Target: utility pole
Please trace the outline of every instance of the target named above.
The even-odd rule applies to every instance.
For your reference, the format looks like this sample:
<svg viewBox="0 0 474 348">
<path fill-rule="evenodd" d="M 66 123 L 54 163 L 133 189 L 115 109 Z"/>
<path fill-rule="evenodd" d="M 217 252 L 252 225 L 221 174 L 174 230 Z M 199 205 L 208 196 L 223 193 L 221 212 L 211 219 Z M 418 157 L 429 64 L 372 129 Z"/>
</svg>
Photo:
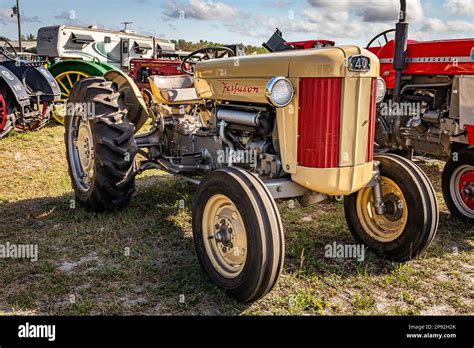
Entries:
<svg viewBox="0 0 474 348">
<path fill-rule="evenodd" d="M 19 51 L 22 52 L 22 44 L 21 25 L 21 17 L 20 13 L 19 0 L 16 0 L 16 6 L 13 7 L 11 16 L 12 18 L 15 16 L 17 17 L 18 29 L 18 35 L 19 47 Z"/>
<path fill-rule="evenodd" d="M 133 22 L 126 21 L 124 22 L 120 23 L 124 25 L 124 32 L 126 32 L 127 28 L 127 27 L 129 24 L 133 24 Z"/>
</svg>

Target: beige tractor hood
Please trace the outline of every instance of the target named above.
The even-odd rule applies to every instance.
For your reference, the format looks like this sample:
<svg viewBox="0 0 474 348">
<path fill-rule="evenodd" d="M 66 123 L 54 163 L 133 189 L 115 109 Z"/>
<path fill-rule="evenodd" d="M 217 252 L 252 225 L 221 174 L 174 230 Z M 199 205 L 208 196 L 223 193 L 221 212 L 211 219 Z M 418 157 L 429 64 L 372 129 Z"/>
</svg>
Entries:
<svg viewBox="0 0 474 348">
<path fill-rule="evenodd" d="M 378 77 L 379 69 L 378 58 L 368 51 L 357 46 L 342 46 L 320 49 L 296 50 L 265 54 L 244 56 L 212 60 L 201 62 L 196 65 L 195 84 L 197 93 L 200 98 L 222 100 L 261 103 L 267 103 L 265 92 L 266 85 L 271 78 L 281 76 L 291 79 L 293 83 L 297 83 L 297 79 L 304 77 Z M 370 57 L 372 62 L 370 70 L 366 72 L 352 72 L 347 69 L 347 57 L 360 54 Z"/>
<path fill-rule="evenodd" d="M 347 76 L 348 71 L 345 65 L 346 59 L 354 55 L 363 54 L 370 57 L 374 62 L 377 61 L 377 57 L 368 51 L 357 46 L 350 45 L 320 49 L 296 50 L 265 54 L 244 56 L 204 61 L 197 64 L 196 69 L 196 78 L 211 79 L 240 78 L 271 78 L 276 76 L 293 77 L 342 77 Z M 372 74 L 377 68 L 377 64 L 372 64 Z"/>
</svg>

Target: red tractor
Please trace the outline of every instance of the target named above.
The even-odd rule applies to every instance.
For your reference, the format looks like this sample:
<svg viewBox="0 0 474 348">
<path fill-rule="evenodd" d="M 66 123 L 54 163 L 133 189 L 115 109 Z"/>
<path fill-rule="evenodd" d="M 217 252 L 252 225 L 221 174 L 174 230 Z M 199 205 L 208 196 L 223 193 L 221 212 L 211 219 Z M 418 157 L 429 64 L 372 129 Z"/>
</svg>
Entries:
<svg viewBox="0 0 474 348">
<path fill-rule="evenodd" d="M 452 214 L 462 220 L 474 222 L 474 42 L 474 38 L 454 40 L 424 41 L 408 40 L 408 24 L 406 20 L 406 0 L 401 0 L 400 18 L 396 28 L 380 33 L 369 42 L 367 48 L 379 57 L 381 65 L 381 76 L 386 83 L 387 93 L 383 102 L 378 104 L 378 115 L 375 140 L 377 147 L 383 150 L 400 151 L 411 157 L 416 152 L 447 159 L 442 178 L 442 187 L 444 199 Z M 395 40 L 389 40 L 390 33 L 395 33 Z M 382 38 L 384 44 L 374 44 Z"/>
<path fill-rule="evenodd" d="M 408 23 L 406 19 L 406 0 L 401 0 L 400 17 L 395 29 L 385 31 L 375 36 L 366 47 L 379 57 L 381 65 L 380 75 L 384 80 L 379 80 L 377 88 L 386 89 L 385 97 L 377 102 L 377 120 L 375 128 L 375 152 L 396 152 L 412 158 L 414 152 L 448 160 L 442 174 L 442 188 L 445 201 L 452 214 L 461 220 L 474 222 L 474 39 L 423 41 L 408 40 Z M 281 36 L 279 29 L 264 46 L 271 51 L 294 49 L 325 48 L 320 45 L 313 46 L 315 41 L 306 41 L 295 43 L 287 43 Z M 394 35 L 394 39 L 389 38 Z"/>
<path fill-rule="evenodd" d="M 156 58 L 135 58 L 130 61 L 130 68 L 129 75 L 133 80 L 141 91 L 146 104 L 149 105 L 153 98 L 151 91 L 149 89 L 149 77 L 154 76 L 165 76 L 184 75 L 180 68 L 182 59 L 188 55 L 184 52 L 161 52 Z"/>
<path fill-rule="evenodd" d="M 182 54 L 178 52 L 173 53 L 162 53 L 155 58 L 135 58 L 130 61 L 130 70 L 129 75 L 136 83 L 140 89 L 149 88 L 149 82 L 148 78 L 151 76 L 170 76 L 183 74 L 180 69 L 182 58 L 188 54 Z"/>
<path fill-rule="evenodd" d="M 310 40 L 302 41 L 288 42 L 282 38 L 282 32 L 277 28 L 275 32 L 271 38 L 266 42 L 262 44 L 264 48 L 271 52 L 276 52 L 289 50 L 302 49 L 322 48 L 335 46 L 335 42 L 327 40 Z"/>
</svg>

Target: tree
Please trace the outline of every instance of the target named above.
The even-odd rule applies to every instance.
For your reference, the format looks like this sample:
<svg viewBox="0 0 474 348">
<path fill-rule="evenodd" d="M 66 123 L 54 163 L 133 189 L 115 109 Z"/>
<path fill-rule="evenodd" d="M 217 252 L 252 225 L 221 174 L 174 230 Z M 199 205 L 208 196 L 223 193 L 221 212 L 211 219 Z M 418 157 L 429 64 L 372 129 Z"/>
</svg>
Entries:
<svg viewBox="0 0 474 348">
<path fill-rule="evenodd" d="M 22 41 L 34 41 L 36 40 L 35 35 L 30 33 L 25 37 L 22 33 L 21 37 Z"/>
<path fill-rule="evenodd" d="M 203 48 L 208 47 L 221 46 L 225 46 L 225 44 L 212 42 L 205 40 L 201 40 L 196 43 L 188 41 L 181 39 L 176 40 L 171 40 L 176 46 L 176 50 L 181 51 L 191 52 Z M 250 45 L 245 45 L 245 50 L 247 54 L 259 54 L 268 53 L 266 49 L 262 47 L 258 47 Z"/>
</svg>

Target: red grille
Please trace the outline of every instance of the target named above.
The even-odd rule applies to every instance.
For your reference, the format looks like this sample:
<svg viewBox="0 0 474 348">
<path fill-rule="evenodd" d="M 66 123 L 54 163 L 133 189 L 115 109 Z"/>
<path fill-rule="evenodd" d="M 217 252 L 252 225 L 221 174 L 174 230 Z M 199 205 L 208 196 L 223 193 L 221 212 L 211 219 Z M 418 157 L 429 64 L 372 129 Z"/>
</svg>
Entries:
<svg viewBox="0 0 474 348">
<path fill-rule="evenodd" d="M 468 134 L 468 144 L 470 145 L 474 145 L 474 125 L 467 125 L 464 127 L 466 127 Z"/>
<path fill-rule="evenodd" d="M 331 168 L 338 167 L 339 161 L 339 143 L 342 78 L 304 78 L 300 80 L 299 95 L 298 154 L 298 164 L 305 167 L 320 168 Z"/>
<path fill-rule="evenodd" d="M 369 114 L 369 132 L 367 154 L 367 162 L 373 161 L 374 155 L 375 128 L 376 118 L 376 78 L 372 78 L 371 91 L 370 109 Z"/>
</svg>

